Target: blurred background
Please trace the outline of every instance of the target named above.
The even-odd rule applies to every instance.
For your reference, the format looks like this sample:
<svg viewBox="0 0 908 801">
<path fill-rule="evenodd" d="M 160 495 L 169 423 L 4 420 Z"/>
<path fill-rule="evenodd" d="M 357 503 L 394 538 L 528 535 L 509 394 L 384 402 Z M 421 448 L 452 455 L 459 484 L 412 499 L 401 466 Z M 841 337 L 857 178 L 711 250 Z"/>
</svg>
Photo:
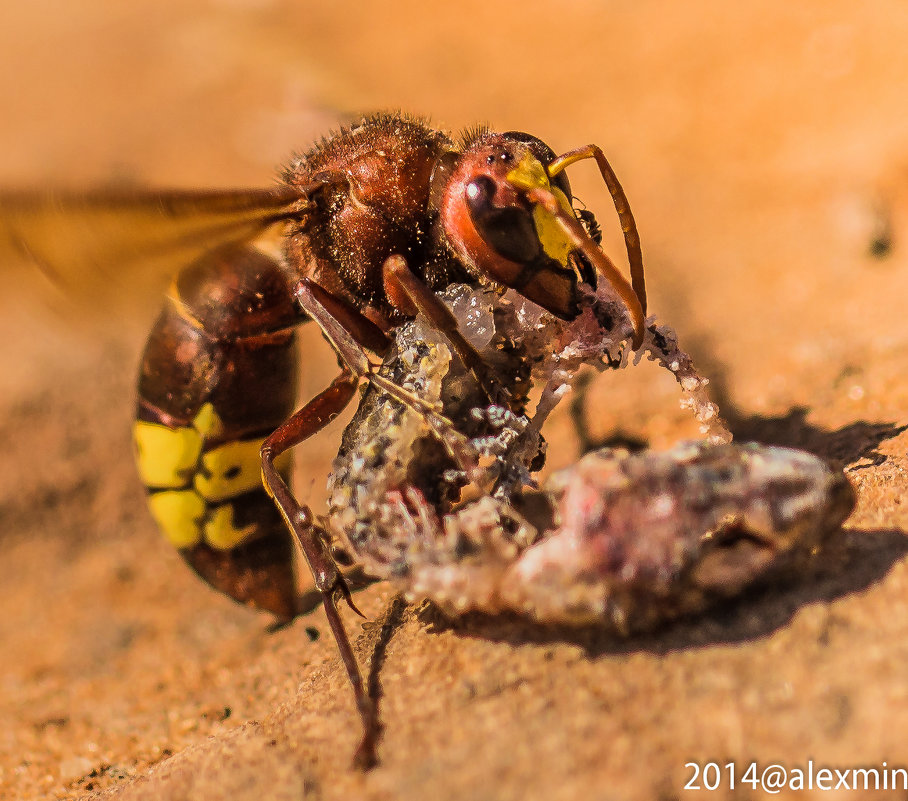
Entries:
<svg viewBox="0 0 908 801">
<path fill-rule="evenodd" d="M 534 132 L 560 152 L 587 142 L 598 142 L 614 162 L 639 221 L 647 258 L 654 311 L 678 328 L 693 327 L 714 338 L 709 350 L 732 371 L 754 373 L 745 363 L 772 328 L 780 331 L 807 363 L 822 357 L 822 342 L 835 335 L 843 316 L 888 320 L 897 292 L 880 293 L 872 279 L 883 273 L 890 288 L 901 251 L 894 231 L 903 220 L 908 123 L 903 114 L 908 64 L 904 43 L 908 13 L 901 4 L 876 0 L 856 11 L 844 3 L 811 3 L 791 9 L 764 3 L 725 4 L 700 0 L 680 11 L 658 0 L 629 4 L 599 2 L 449 3 L 436 7 L 402 1 L 379 5 L 242 0 L 118 5 L 99 1 L 79 6 L 49 0 L 2 11 L 4 123 L 0 132 L 0 182 L 3 186 L 134 184 L 181 187 L 268 185 L 290 154 L 364 111 L 401 108 L 453 131 L 477 122 Z M 577 195 L 601 213 L 610 250 L 620 256 L 620 239 L 593 169 L 572 169 Z M 881 338 L 869 324 L 858 348 Z"/>
<path fill-rule="evenodd" d="M 196 187 L 269 186 L 290 155 L 366 111 L 401 108 L 451 132 L 479 122 L 534 133 L 560 152 L 592 142 L 602 146 L 624 185 L 640 227 L 652 313 L 672 326 L 703 368 L 739 434 L 800 446 L 862 468 L 860 524 L 893 530 L 905 523 L 900 506 L 908 382 L 904 378 L 908 284 L 908 6 L 896 0 L 784 2 L 537 0 L 483 2 L 208 0 L 67 3 L 39 0 L 0 8 L 0 188 L 121 186 Z M 333 657 L 323 638 L 303 654 L 299 626 L 285 640 L 265 637 L 262 621 L 197 586 L 147 520 L 128 445 L 135 364 L 158 301 L 120 321 L 116 309 L 94 308 L 102 333 L 62 317 L 9 271 L 0 281 L 0 546 L 6 573 L 0 609 L 0 718 L 17 723 L 0 733 L 0 785 L 16 795 L 76 796 L 130 777 L 174 750 L 293 697 L 302 665 Z M 695 433 L 668 378 L 652 368 L 601 379 L 588 420 L 596 435 L 622 430 L 659 447 Z M 570 169 L 574 193 L 600 216 L 606 249 L 620 261 L 624 248 L 607 194 L 589 163 Z M 339 434 L 337 426 L 300 456 L 299 493 L 317 504 Z M 306 362 L 303 393 L 312 395 L 331 379 L 328 350 Z M 220 692 L 240 681 L 246 693 L 231 722 L 219 716 Z M 565 420 L 555 420 L 556 464 L 574 459 L 572 434 Z M 285 651 L 254 678 L 235 678 L 268 647 Z M 889 721 L 863 741 L 871 756 L 884 755 Z M 844 681 L 851 668 L 830 657 L 827 678 Z M 630 775 L 624 789 L 647 796 L 648 780 Z M 680 757 L 655 769 L 673 778 L 685 760 Z M 856 742 L 850 722 L 836 742 Z M 253 693 L 263 675 L 275 689 Z"/>
</svg>

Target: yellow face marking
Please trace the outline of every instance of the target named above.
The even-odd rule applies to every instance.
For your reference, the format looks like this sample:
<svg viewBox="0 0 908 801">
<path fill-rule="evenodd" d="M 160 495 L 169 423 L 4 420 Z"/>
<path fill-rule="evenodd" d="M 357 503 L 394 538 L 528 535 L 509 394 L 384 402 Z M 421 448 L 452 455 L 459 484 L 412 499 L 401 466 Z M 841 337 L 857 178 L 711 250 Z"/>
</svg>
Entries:
<svg viewBox="0 0 908 801">
<path fill-rule="evenodd" d="M 217 502 L 262 487 L 260 450 L 263 439 L 230 442 L 203 454 L 201 459 L 202 471 L 196 474 L 194 484 L 197 491 L 209 502 Z M 276 458 L 276 465 L 283 472 L 289 467 L 292 455 L 288 452 Z"/>
<path fill-rule="evenodd" d="M 134 424 L 133 437 L 136 450 L 136 460 L 141 480 L 149 488 L 178 488 L 186 485 L 192 472 L 198 461 L 202 446 L 202 436 L 193 428 L 169 428 L 159 424 L 139 421 Z"/>
<path fill-rule="evenodd" d="M 550 182 L 544 167 L 540 161 L 527 152 L 521 159 L 517 166 L 506 175 L 506 180 L 514 186 L 520 189 L 529 190 L 535 188 L 542 188 L 546 189 L 550 187 Z"/>
<path fill-rule="evenodd" d="M 554 216 L 537 203 L 533 209 L 533 217 L 536 231 L 545 252 L 549 257 L 557 261 L 563 266 L 567 266 L 570 253 L 576 248 L 568 238 Z M 551 187 L 551 191 L 558 199 L 560 204 L 573 216 L 574 213 L 564 193 L 556 187 Z"/>
<path fill-rule="evenodd" d="M 534 204 L 533 217 L 537 235 L 546 254 L 563 266 L 567 266 L 569 255 L 575 248 L 553 215 L 538 204 Z M 565 194 L 559 189 L 551 185 L 549 178 L 542 163 L 530 154 L 526 152 L 516 168 L 507 174 L 506 180 L 519 189 L 530 190 L 536 188 L 546 189 L 556 197 L 563 210 L 569 215 L 574 216 L 574 212 Z"/>
<path fill-rule="evenodd" d="M 204 525 L 204 535 L 206 543 L 219 550 L 229 550 L 242 542 L 255 532 L 256 528 L 255 523 L 239 529 L 235 526 L 233 517 L 234 511 L 232 504 L 228 503 L 215 509 Z"/>
<path fill-rule="evenodd" d="M 148 496 L 148 505 L 152 515 L 161 530 L 172 544 L 179 549 L 190 547 L 198 543 L 201 538 L 201 529 L 200 522 L 206 507 L 204 500 L 195 492 L 191 490 L 157 492 Z"/>
</svg>

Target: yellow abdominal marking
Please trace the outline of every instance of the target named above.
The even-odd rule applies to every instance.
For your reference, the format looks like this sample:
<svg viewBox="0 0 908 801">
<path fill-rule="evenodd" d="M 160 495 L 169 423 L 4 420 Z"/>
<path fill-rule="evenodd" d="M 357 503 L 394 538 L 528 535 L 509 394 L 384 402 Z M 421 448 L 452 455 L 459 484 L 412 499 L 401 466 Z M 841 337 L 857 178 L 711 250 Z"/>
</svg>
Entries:
<svg viewBox="0 0 908 801">
<path fill-rule="evenodd" d="M 199 410 L 192 422 L 192 427 L 201 434 L 206 437 L 211 438 L 220 435 L 223 429 L 223 424 L 212 403 L 205 403 Z"/>
<path fill-rule="evenodd" d="M 201 408 L 190 426 L 175 428 L 138 420 L 133 431 L 138 469 L 143 483 L 151 490 L 166 490 L 148 494 L 148 504 L 153 517 L 169 541 L 179 549 L 190 547 L 204 540 L 213 547 L 222 550 L 233 548 L 256 532 L 256 524 L 238 528 L 234 522 L 234 509 L 230 499 L 262 487 L 260 449 L 264 438 L 229 442 L 203 453 L 205 439 L 222 431 L 222 422 L 212 404 L 206 403 Z M 287 476 L 291 465 L 291 455 L 288 451 L 275 460 L 278 471 Z"/>
<path fill-rule="evenodd" d="M 171 282 L 165 297 L 172 303 L 177 313 L 187 321 L 195 328 L 200 331 L 205 331 L 204 326 L 200 320 L 191 312 L 189 307 L 184 303 L 181 297 L 176 279 Z"/>
<path fill-rule="evenodd" d="M 575 245 L 570 241 L 555 217 L 539 204 L 533 204 L 533 217 L 537 235 L 545 253 L 563 266 L 567 266 L 569 254 L 575 249 Z M 573 217 L 574 212 L 566 196 L 559 188 L 552 186 L 544 167 L 538 159 L 527 152 L 515 169 L 508 173 L 506 177 L 509 183 L 520 189 L 528 190 L 536 188 L 546 189 L 556 197 L 564 211 Z"/>
<path fill-rule="evenodd" d="M 148 505 L 154 519 L 169 541 L 178 549 L 190 547 L 198 543 L 201 537 L 200 522 L 205 512 L 205 502 L 197 493 L 191 490 L 167 491 L 148 495 Z"/>
<path fill-rule="evenodd" d="M 203 526 L 205 541 L 214 548 L 220 550 L 229 550 L 243 541 L 255 532 L 255 523 L 242 528 L 237 528 L 234 523 L 234 509 L 230 503 L 217 507 Z"/>
<path fill-rule="evenodd" d="M 177 488 L 186 486 L 197 466 L 205 438 L 220 430 L 222 424 L 212 404 L 204 403 L 190 426 L 173 428 L 157 423 L 138 421 L 134 424 L 133 432 L 138 470 L 143 483 L 150 488 Z"/>
<path fill-rule="evenodd" d="M 210 502 L 216 502 L 262 487 L 260 448 L 265 438 L 260 439 L 230 442 L 203 454 L 201 462 L 202 470 L 194 477 L 194 486 L 201 496 Z M 281 472 L 290 465 L 291 452 L 284 452 L 274 462 Z"/>
<path fill-rule="evenodd" d="M 198 461 L 203 442 L 201 434 L 193 428 L 169 428 L 159 424 L 139 421 L 134 424 L 133 434 L 136 451 L 136 460 L 142 483 L 151 488 L 177 488 L 185 486 Z"/>
</svg>

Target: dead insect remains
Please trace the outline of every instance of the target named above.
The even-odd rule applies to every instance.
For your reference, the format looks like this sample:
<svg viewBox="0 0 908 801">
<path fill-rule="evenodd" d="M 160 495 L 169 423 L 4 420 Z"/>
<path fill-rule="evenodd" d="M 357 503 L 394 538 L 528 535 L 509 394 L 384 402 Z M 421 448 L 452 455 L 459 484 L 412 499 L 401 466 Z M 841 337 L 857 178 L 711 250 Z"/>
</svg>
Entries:
<svg viewBox="0 0 908 801">
<path fill-rule="evenodd" d="M 420 320 L 401 327 L 380 373 L 399 391 L 392 393 L 372 384 L 347 430 L 329 484 L 332 490 L 327 527 L 372 575 L 393 581 L 411 600 L 429 598 L 448 612 L 514 612 L 544 623 L 601 624 L 625 633 L 706 608 L 713 601 L 733 596 L 784 559 L 809 553 L 827 533 L 838 527 L 853 507 L 853 492 L 844 475 L 810 454 L 786 448 L 732 444 L 686 354 L 679 350 L 671 329 L 649 324 L 642 349 L 677 376 L 684 399 L 701 421 L 706 442 L 681 444 L 667 452 L 594 451 L 540 485 L 533 479 L 545 451 L 540 425 L 584 362 L 605 371 L 627 365 L 630 323 L 607 288 L 585 295 L 582 312 L 573 322 L 560 321 L 517 295 L 453 286 L 442 294 L 471 343 L 501 378 L 510 405 L 490 403 L 439 333 Z M 535 382 L 545 387 L 531 415 L 526 409 L 526 388 Z"/>
<path fill-rule="evenodd" d="M 647 319 L 641 244 L 626 196 L 601 150 L 592 144 L 559 155 L 532 134 L 475 129 L 456 141 L 418 119 L 382 113 L 330 136 L 291 162 L 278 189 L 217 192 L 98 192 L 84 195 L 8 194 L 0 196 L 1 240 L 25 254 L 61 287 L 117 302 L 120 288 L 142 282 L 131 266 L 137 254 L 172 252 L 196 256 L 174 279 L 142 357 L 134 434 L 139 468 L 155 521 L 188 562 L 209 584 L 239 601 L 289 619 L 301 610 L 292 570 L 292 548 L 299 547 L 310 568 L 353 688 L 364 729 L 356 761 L 373 765 L 379 724 L 339 614 L 339 600 L 353 606 L 349 584 L 334 560 L 339 545 L 373 577 L 391 580 L 411 598 L 430 598 L 451 612 L 509 610 L 542 621 L 604 624 L 624 632 L 703 607 L 760 577 L 780 554 L 808 548 L 845 517 L 853 501 L 845 479 L 806 453 L 733 444 L 699 375 L 669 329 Z M 584 365 L 612 371 L 645 354 L 673 373 L 707 440 L 663 454 L 593 453 L 540 486 L 535 478 L 545 459 L 542 425 Z M 289 450 L 324 427 L 350 403 L 362 383 L 366 388 L 334 464 L 329 513 L 317 518 L 290 490 Z M 577 208 L 565 169 L 587 158 L 596 163 L 622 225 L 630 270 L 629 281 L 600 248 L 600 224 L 587 208 Z M 339 374 L 329 387 L 296 412 L 296 327 L 314 319 L 338 354 Z M 269 255 L 253 241 L 277 232 L 281 255 Z"/>
</svg>

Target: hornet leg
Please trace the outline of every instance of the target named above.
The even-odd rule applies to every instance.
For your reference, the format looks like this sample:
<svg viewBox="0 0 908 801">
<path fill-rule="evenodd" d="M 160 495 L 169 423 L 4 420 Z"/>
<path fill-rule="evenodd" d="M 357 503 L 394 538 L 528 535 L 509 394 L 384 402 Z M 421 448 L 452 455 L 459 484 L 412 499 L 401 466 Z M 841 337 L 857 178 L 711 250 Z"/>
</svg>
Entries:
<svg viewBox="0 0 908 801">
<path fill-rule="evenodd" d="M 359 614 L 352 602 L 349 589 L 330 552 L 325 532 L 315 524 L 311 510 L 296 500 L 275 465 L 275 458 L 319 431 L 339 414 L 352 398 L 359 380 L 346 368 L 331 385 L 301 409 L 264 441 L 261 450 L 264 482 L 298 544 L 313 574 L 317 589 L 321 593 L 328 621 L 353 690 L 363 727 L 363 736 L 354 757 L 355 764 L 365 769 L 376 764 L 375 747 L 380 728 L 375 707 L 365 690 L 361 673 L 340 616 L 336 600 L 343 599 Z"/>
</svg>

